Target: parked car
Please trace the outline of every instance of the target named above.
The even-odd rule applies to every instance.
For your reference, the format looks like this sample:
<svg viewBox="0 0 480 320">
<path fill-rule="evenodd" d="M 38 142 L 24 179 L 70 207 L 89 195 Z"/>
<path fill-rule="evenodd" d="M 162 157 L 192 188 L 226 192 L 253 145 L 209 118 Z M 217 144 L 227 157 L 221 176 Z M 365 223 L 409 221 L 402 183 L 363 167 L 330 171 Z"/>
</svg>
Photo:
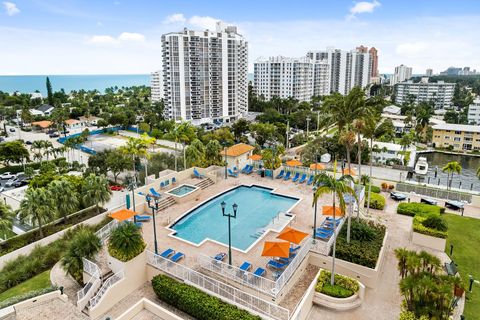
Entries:
<svg viewBox="0 0 480 320">
<path fill-rule="evenodd" d="M 20 187 L 27 185 L 28 185 L 29 182 L 26 180 L 18 180 L 14 182 L 13 187 L 17 188 Z"/>
<path fill-rule="evenodd" d="M 5 187 L 9 188 L 14 186 L 15 183 L 20 181 L 16 178 L 14 178 L 9 180 L 5 183 Z"/>
<path fill-rule="evenodd" d="M 110 186 L 111 191 L 120 191 L 124 188 L 121 186 L 117 186 L 119 185 L 115 186 L 114 184 L 114 186 Z"/>
<path fill-rule="evenodd" d="M 30 141 L 26 141 L 25 144 L 28 145 L 32 145 L 32 142 Z"/>
<path fill-rule="evenodd" d="M 11 132 L 15 132 L 17 131 L 13 128 L 10 128 L 9 131 Z"/>
<path fill-rule="evenodd" d="M 55 133 L 56 130 L 55 129 L 51 129 L 47 131 L 47 134 L 51 134 Z"/>
<path fill-rule="evenodd" d="M 7 180 L 15 178 L 15 175 L 9 172 L 6 172 L 2 174 L 1 173 L 0 178 L 2 180 Z"/>
<path fill-rule="evenodd" d="M 48 135 L 50 136 L 48 137 L 53 138 L 58 138 L 60 135 L 57 133 L 53 133 Z"/>
<path fill-rule="evenodd" d="M 391 192 L 390 197 L 391 198 L 398 201 L 406 200 L 407 199 L 407 195 L 402 193 L 396 192 Z"/>
</svg>

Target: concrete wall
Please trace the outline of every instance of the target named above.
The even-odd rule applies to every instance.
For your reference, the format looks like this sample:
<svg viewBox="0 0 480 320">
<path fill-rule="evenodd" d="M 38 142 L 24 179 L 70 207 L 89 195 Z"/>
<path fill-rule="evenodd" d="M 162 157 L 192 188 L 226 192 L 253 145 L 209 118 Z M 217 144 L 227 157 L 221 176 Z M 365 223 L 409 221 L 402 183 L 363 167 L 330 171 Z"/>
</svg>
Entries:
<svg viewBox="0 0 480 320">
<path fill-rule="evenodd" d="M 92 319 L 95 319 L 110 310 L 114 305 L 144 284 L 147 280 L 147 274 L 145 270 L 146 264 L 146 254 L 145 251 L 133 259 L 127 262 L 122 262 L 110 256 L 107 257 L 109 266 L 115 273 L 122 270 L 124 271 L 124 278 L 113 285 L 108 289 L 95 307 L 89 310 L 89 314 Z"/>
<path fill-rule="evenodd" d="M 68 301 L 68 297 L 64 294 L 61 294 L 60 290 L 55 290 L 57 291 L 50 292 L 43 295 L 37 296 L 23 301 L 8 307 L 0 310 L 0 319 L 16 319 L 16 311 L 18 311 L 31 308 L 37 306 L 35 305 L 43 304 L 55 299 L 60 299 L 64 301 Z"/>
<path fill-rule="evenodd" d="M 416 232 L 412 232 L 411 237 L 411 242 L 415 245 L 417 245 L 443 252 L 445 249 L 446 243 L 446 239 L 440 238 L 435 237 L 418 233 Z"/>
<path fill-rule="evenodd" d="M 314 279 L 304 294 L 303 298 L 301 299 L 299 303 L 294 310 L 294 312 L 291 318 L 293 320 L 306 320 L 310 312 L 313 305 L 313 300 L 315 293 L 315 289 L 317 281 L 318 278 L 321 271 L 322 270 L 319 270 Z"/>
<path fill-rule="evenodd" d="M 116 320 L 128 320 L 133 319 L 137 314 L 143 310 L 147 310 L 163 320 L 182 320 L 182 318 L 156 304 L 148 299 L 143 298 L 135 304 L 126 311 L 123 314 L 116 318 Z"/>
</svg>

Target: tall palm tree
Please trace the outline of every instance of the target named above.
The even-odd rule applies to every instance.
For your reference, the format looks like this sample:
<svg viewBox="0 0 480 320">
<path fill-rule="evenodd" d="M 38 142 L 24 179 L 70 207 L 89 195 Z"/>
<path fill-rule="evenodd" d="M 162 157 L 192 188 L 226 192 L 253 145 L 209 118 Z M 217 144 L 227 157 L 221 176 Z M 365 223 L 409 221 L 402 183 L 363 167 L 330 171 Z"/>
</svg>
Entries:
<svg viewBox="0 0 480 320">
<path fill-rule="evenodd" d="M 136 157 L 143 157 L 147 160 L 150 156 L 148 150 L 148 146 L 153 143 L 154 143 L 155 139 L 150 137 L 146 134 L 145 134 L 138 138 L 129 137 L 126 145 L 119 148 L 121 152 L 132 157 L 133 169 L 133 175 L 136 182 L 136 176 L 135 161 Z"/>
<path fill-rule="evenodd" d="M 12 226 L 12 223 L 13 213 L 10 206 L 1 202 L 0 203 L 0 234 L 2 234 L 4 239 L 6 239 L 6 232 L 9 231 Z"/>
<path fill-rule="evenodd" d="M 185 127 L 183 123 L 175 123 L 170 132 L 166 133 L 165 136 L 166 139 L 170 139 L 174 141 L 175 143 L 175 171 L 178 171 L 177 160 L 177 146 L 178 142 L 184 141 L 188 139 L 186 134 L 185 131 Z"/>
<path fill-rule="evenodd" d="M 451 189 L 451 183 L 453 179 L 453 174 L 458 173 L 456 174 L 460 174 L 462 170 L 462 168 L 459 162 L 455 161 L 447 163 L 442 169 L 443 172 L 447 172 L 447 191 L 450 187 Z"/>
<path fill-rule="evenodd" d="M 334 175 L 331 176 L 323 172 L 315 176 L 314 185 L 319 185 L 319 186 L 314 193 L 312 206 L 316 204 L 321 196 L 328 194 L 333 194 L 333 217 L 335 220 L 336 200 L 338 197 L 338 205 L 341 211 L 345 214 L 346 206 L 344 195 L 346 194 L 352 196 L 356 199 L 357 197 L 353 188 L 348 185 L 354 179 L 349 175 L 343 175 L 337 181 L 336 176 L 335 169 L 334 170 Z M 331 285 L 334 285 L 335 261 L 336 238 L 337 236 L 336 227 L 334 227 L 334 232 L 333 237 L 334 237 L 332 253 L 333 260 L 332 261 Z M 336 160 L 334 167 L 336 169 Z"/>
<path fill-rule="evenodd" d="M 34 225 L 38 226 L 40 235 L 43 239 L 43 225 L 53 220 L 57 211 L 56 206 L 50 191 L 45 188 L 28 188 L 23 199 L 20 204 L 19 213 L 20 219 L 23 221 L 27 220 Z"/>
<path fill-rule="evenodd" d="M 104 175 L 98 176 L 92 173 L 85 179 L 83 189 L 83 200 L 85 204 L 91 205 L 95 205 L 97 210 L 97 215 L 100 211 L 99 204 L 103 204 L 109 201 L 111 197 L 111 191 L 108 185 L 108 181 Z"/>
<path fill-rule="evenodd" d="M 68 215 L 74 212 L 78 209 L 79 205 L 78 193 L 74 186 L 71 182 L 67 180 L 62 179 L 60 180 L 54 180 L 48 185 L 48 189 L 51 193 L 53 199 L 57 208 L 58 214 L 63 217 L 64 223 Z"/>
<path fill-rule="evenodd" d="M 45 145 L 44 140 L 36 140 L 32 142 L 31 149 L 33 153 L 34 151 L 34 158 L 38 160 L 41 164 L 43 156 L 42 154 L 42 150 L 43 150 Z"/>
</svg>

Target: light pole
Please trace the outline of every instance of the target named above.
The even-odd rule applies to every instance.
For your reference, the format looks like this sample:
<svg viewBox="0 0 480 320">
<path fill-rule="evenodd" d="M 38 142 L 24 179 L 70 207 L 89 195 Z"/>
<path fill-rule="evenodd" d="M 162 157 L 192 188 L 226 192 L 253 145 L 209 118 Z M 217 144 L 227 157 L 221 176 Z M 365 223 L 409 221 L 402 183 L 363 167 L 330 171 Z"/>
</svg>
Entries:
<svg viewBox="0 0 480 320">
<path fill-rule="evenodd" d="M 224 154 L 225 158 L 224 156 L 225 168 L 225 180 L 227 180 L 227 175 L 228 177 L 227 172 L 227 147 L 225 144 L 224 150 Z"/>
<path fill-rule="evenodd" d="M 309 117 L 306 118 L 307 124 L 307 143 L 309 139 L 309 123 L 311 120 L 311 118 Z"/>
<path fill-rule="evenodd" d="M 316 228 L 317 214 L 317 201 L 315 201 L 314 208 L 314 215 L 313 232 L 313 242 L 315 243 Z M 315 185 L 313 188 L 313 193 L 315 197 L 315 193 L 317 189 L 317 188 Z"/>
<path fill-rule="evenodd" d="M 235 202 L 232 207 L 233 209 L 233 215 L 230 213 L 225 213 L 226 204 L 225 201 L 222 201 L 221 206 L 222 210 L 222 214 L 225 218 L 226 215 L 228 218 L 228 236 L 229 250 L 228 255 L 229 261 L 229 265 L 232 265 L 232 260 L 231 241 L 231 217 L 236 218 L 237 208 L 238 210 L 238 206 Z"/>
<path fill-rule="evenodd" d="M 155 212 L 158 211 L 159 206 L 159 202 L 160 202 L 158 197 L 153 197 L 153 205 L 152 202 L 152 198 L 151 196 L 147 196 L 146 198 L 148 206 L 148 207 L 152 209 L 153 221 L 154 240 L 154 244 L 155 254 L 159 255 L 158 254 L 158 249 L 156 231 L 156 217 Z"/>
</svg>

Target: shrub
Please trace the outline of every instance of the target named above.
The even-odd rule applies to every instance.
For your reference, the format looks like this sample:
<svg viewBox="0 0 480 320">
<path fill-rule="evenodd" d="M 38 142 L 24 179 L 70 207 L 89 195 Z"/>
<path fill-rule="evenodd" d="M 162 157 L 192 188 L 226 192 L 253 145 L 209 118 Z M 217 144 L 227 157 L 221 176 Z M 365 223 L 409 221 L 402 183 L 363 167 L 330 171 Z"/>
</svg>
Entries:
<svg viewBox="0 0 480 320">
<path fill-rule="evenodd" d="M 157 275 L 152 280 L 152 286 L 154 291 L 159 299 L 169 304 L 199 320 L 224 320 L 229 319 L 252 320 L 260 320 L 261 318 L 237 307 L 227 303 L 216 297 L 211 296 L 204 292 L 194 287 L 177 281 L 165 275 Z"/>
<path fill-rule="evenodd" d="M 381 191 L 380 187 L 372 185 L 371 186 L 371 192 L 374 193 L 380 193 Z M 365 190 L 368 195 L 369 186 L 368 183 L 365 187 Z"/>
<path fill-rule="evenodd" d="M 342 228 L 342 229 L 337 238 L 336 249 L 336 257 L 343 260 L 371 268 L 375 268 L 382 245 L 385 234 L 385 226 L 361 219 L 360 221 L 352 220 L 351 225 L 352 231 L 350 245 L 346 241 L 347 228 Z M 356 232 L 361 228 L 362 232 Z M 374 232 L 367 231 L 365 230 L 371 230 Z"/>
<path fill-rule="evenodd" d="M 359 290 L 359 286 L 358 282 L 354 279 L 341 275 L 337 274 L 336 273 L 334 277 L 335 281 L 334 287 L 330 284 L 331 272 L 324 270 L 322 270 L 318 278 L 315 290 L 318 292 L 334 297 L 341 298 L 346 298 L 351 296 Z"/>
<path fill-rule="evenodd" d="M 419 215 L 414 217 L 413 224 L 413 231 L 423 234 L 439 238 L 446 238 L 448 234 L 446 230 L 438 230 L 434 228 L 430 228 L 423 225 L 424 221 L 428 219 L 428 217 L 424 217 Z"/>
<path fill-rule="evenodd" d="M 422 317 L 417 318 L 413 312 L 409 311 L 402 311 L 400 315 L 399 320 L 429 320 L 429 317 L 425 315 L 421 316 Z"/>
<path fill-rule="evenodd" d="M 397 213 L 399 214 L 411 216 L 420 215 L 424 216 L 432 214 L 440 214 L 441 210 L 441 208 L 437 206 L 421 203 L 400 203 L 397 208 Z"/>
<path fill-rule="evenodd" d="M 385 199 L 382 195 L 375 193 L 371 193 L 370 198 L 370 208 L 374 209 L 378 209 L 380 210 L 384 209 L 386 200 Z M 364 206 L 367 207 L 367 202 L 365 202 Z M 367 196 L 367 200 L 368 202 L 368 198 Z"/>
<path fill-rule="evenodd" d="M 434 215 L 431 215 L 426 218 L 422 223 L 422 225 L 428 228 L 435 229 L 441 231 L 446 231 L 448 230 L 448 226 L 446 221 L 442 217 Z"/>
<path fill-rule="evenodd" d="M 384 183 L 381 183 L 381 188 L 385 190 L 388 188 L 388 184 L 386 182 L 382 182 Z"/>
<path fill-rule="evenodd" d="M 50 287 L 37 290 L 31 291 L 27 293 L 13 297 L 10 298 L 5 300 L 0 303 L 0 309 L 6 308 L 7 307 L 32 298 L 52 292 L 58 290 L 57 286 L 52 286 Z"/>
<path fill-rule="evenodd" d="M 140 230 L 136 225 L 131 222 L 127 222 L 122 224 L 113 230 L 110 236 L 108 250 L 111 256 L 121 261 L 125 262 L 130 260 L 142 253 L 146 246 L 142 236 Z"/>
</svg>

